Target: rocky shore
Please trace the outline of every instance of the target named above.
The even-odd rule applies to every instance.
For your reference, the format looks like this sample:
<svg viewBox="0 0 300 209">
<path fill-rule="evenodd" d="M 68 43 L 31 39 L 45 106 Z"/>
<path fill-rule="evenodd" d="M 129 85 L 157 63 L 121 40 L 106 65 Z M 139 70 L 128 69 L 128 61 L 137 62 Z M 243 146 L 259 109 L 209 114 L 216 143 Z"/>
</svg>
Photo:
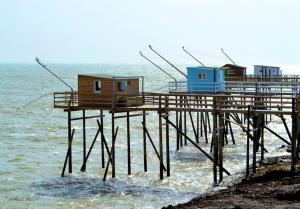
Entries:
<svg viewBox="0 0 300 209">
<path fill-rule="evenodd" d="M 170 209 L 183 208 L 205 208 L 214 209 L 218 208 L 227 209 L 261 209 L 266 208 L 289 209 L 300 208 L 300 173 L 299 169 L 300 165 L 297 166 L 298 170 L 294 173 L 290 172 L 290 160 L 288 156 L 282 157 L 270 158 L 261 163 L 260 167 L 255 174 L 252 174 L 246 179 L 241 180 L 228 187 L 228 188 L 204 195 L 193 199 L 189 202 L 175 206 L 170 205 L 166 208 Z"/>
</svg>

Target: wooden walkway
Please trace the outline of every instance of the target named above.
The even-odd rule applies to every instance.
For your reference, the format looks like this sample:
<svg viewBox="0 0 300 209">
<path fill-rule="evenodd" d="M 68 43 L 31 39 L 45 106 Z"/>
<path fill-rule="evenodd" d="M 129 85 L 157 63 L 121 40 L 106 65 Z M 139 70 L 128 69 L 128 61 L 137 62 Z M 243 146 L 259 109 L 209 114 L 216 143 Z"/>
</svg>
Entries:
<svg viewBox="0 0 300 209">
<path fill-rule="evenodd" d="M 128 175 L 131 175 L 131 150 L 130 146 L 131 136 L 130 118 L 135 117 L 141 117 L 143 126 L 142 131 L 143 135 L 144 171 L 147 172 L 147 142 L 151 144 L 159 161 L 159 171 L 160 179 L 163 179 L 165 174 L 170 177 L 170 137 L 176 138 L 176 149 L 178 150 L 189 142 L 210 160 L 213 164 L 214 182 L 217 183 L 223 180 L 223 175 L 230 175 L 230 173 L 223 165 L 223 148 L 228 142 L 229 137 L 235 143 L 231 125 L 238 125 L 247 135 L 246 172 L 248 176 L 250 172 L 256 172 L 256 162 L 264 159 L 264 155 L 267 149 L 264 145 L 264 132 L 268 131 L 291 147 L 291 170 L 295 172 L 297 160 L 299 160 L 300 142 L 300 115 L 299 117 L 300 99 L 293 93 L 271 94 L 267 92 L 262 93 L 257 91 L 255 94 L 238 94 L 234 93 L 212 94 L 170 93 L 165 94 L 159 93 L 142 93 L 134 99 L 145 101 L 142 106 L 132 107 L 124 107 L 124 101 L 116 101 L 109 103 L 100 103 L 94 100 L 90 101 L 90 105 L 81 106 L 78 100 L 78 96 L 76 92 L 58 92 L 54 94 L 54 107 L 64 109 L 68 114 L 68 147 L 62 173 L 63 177 L 67 166 L 68 166 L 68 172 L 72 174 L 72 142 L 75 131 L 72 127 L 72 121 L 77 120 L 82 120 L 83 140 L 83 161 L 81 171 L 85 171 L 89 157 L 98 138 L 100 138 L 101 148 L 101 162 L 102 166 L 105 170 L 103 179 L 105 180 L 109 169 L 111 168 L 113 179 L 115 176 L 115 145 L 118 132 L 118 128 L 114 121 L 122 118 L 126 119 L 127 128 L 127 153 Z M 159 146 L 155 145 L 147 127 L 147 116 L 149 112 L 155 112 L 158 116 L 157 126 L 159 134 Z M 93 139 L 91 147 L 86 147 L 86 128 L 85 121 L 96 117 L 98 129 Z M 267 125 L 272 121 L 272 117 L 279 117 L 284 125 L 287 133 L 288 139 L 284 138 L 271 129 Z M 104 114 L 111 114 L 111 147 L 108 147 L 108 140 L 104 132 L 104 124 L 103 120 Z M 199 145 L 199 140 L 202 136 L 207 143 L 211 143 L 211 151 L 205 149 Z M 285 116 L 292 116 L 292 128 L 287 127 Z M 82 117 L 72 118 L 72 111 L 82 111 Z M 86 111 L 97 110 L 99 114 L 91 116 L 86 116 Z M 191 125 L 193 135 L 188 137 L 187 124 L 187 120 Z M 176 132 L 176 136 L 170 136 L 170 130 L 172 127 Z M 212 140 L 208 139 L 208 133 L 212 133 Z M 257 151 L 261 149 L 260 156 L 257 156 Z M 176 117 L 172 121 L 171 114 Z M 250 157 L 252 152 L 252 160 Z M 118 95 L 113 95 L 117 98 Z"/>
</svg>

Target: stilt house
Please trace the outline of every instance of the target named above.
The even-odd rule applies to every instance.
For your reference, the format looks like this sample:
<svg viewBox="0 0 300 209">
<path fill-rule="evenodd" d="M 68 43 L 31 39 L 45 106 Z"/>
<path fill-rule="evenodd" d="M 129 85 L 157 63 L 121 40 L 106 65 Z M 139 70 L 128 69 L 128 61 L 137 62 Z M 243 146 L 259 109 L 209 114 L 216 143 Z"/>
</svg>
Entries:
<svg viewBox="0 0 300 209">
<path fill-rule="evenodd" d="M 84 107 L 95 107 L 100 106 L 104 107 L 119 106 L 126 107 L 143 105 L 143 99 L 139 95 L 140 81 L 142 77 L 118 77 L 110 75 L 99 74 L 93 75 L 78 75 L 78 102 L 79 106 Z M 142 80 L 142 86 L 144 85 Z"/>
<path fill-rule="evenodd" d="M 231 64 L 227 64 L 222 67 L 225 71 L 225 80 L 228 81 L 243 81 L 245 79 L 246 75 L 246 67 Z"/>
<path fill-rule="evenodd" d="M 200 66 L 202 67 L 187 67 L 187 88 L 188 92 L 195 93 L 219 93 L 223 91 L 225 86 L 224 81 L 224 69 L 219 67 L 204 67 Z"/>
</svg>

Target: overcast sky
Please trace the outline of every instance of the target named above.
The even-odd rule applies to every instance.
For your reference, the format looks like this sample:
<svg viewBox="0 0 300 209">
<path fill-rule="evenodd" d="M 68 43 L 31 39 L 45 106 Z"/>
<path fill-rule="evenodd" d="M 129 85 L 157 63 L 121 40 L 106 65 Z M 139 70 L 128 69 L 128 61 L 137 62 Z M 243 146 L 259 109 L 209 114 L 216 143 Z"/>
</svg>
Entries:
<svg viewBox="0 0 300 209">
<path fill-rule="evenodd" d="M 176 0 L 54 0 L 0 0 L 0 63 L 32 62 L 36 55 L 46 62 L 59 63 L 145 63 L 138 53 L 141 49 L 144 54 L 157 61 L 160 59 L 147 48 L 148 44 L 175 63 L 181 63 L 194 62 L 180 48 L 184 46 L 199 59 L 206 64 L 217 65 L 228 61 L 221 53 L 220 48 L 224 48 L 227 53 L 239 64 L 247 65 L 254 64 L 300 64 L 300 1 L 295 0 Z"/>
</svg>

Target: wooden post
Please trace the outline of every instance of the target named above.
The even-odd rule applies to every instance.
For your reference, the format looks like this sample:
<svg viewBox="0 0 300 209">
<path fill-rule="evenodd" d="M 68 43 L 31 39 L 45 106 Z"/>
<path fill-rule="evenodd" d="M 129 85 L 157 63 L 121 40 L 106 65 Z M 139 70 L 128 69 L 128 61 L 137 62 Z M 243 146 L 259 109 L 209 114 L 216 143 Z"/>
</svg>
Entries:
<svg viewBox="0 0 300 209">
<path fill-rule="evenodd" d="M 160 165 L 160 178 L 162 181 L 163 177 L 163 151 L 162 134 L 162 115 L 161 100 L 161 96 L 159 96 L 159 113 L 158 111 L 159 115 L 159 149 Z"/>
<path fill-rule="evenodd" d="M 143 149 L 144 153 L 143 151 L 144 157 L 144 172 L 147 172 L 147 148 L 146 133 L 146 113 L 144 109 L 143 112 Z"/>
<path fill-rule="evenodd" d="M 250 156 L 249 158 L 250 150 L 250 115 L 251 117 L 250 112 L 250 105 L 248 105 L 247 118 L 247 140 L 246 161 L 246 176 L 249 176 L 249 172 Z"/>
<path fill-rule="evenodd" d="M 203 113 L 201 110 L 200 117 L 200 136 L 203 137 L 203 122 L 202 124 L 203 118 Z M 203 108 L 202 103 L 202 97 L 200 97 L 200 108 L 202 109 Z"/>
<path fill-rule="evenodd" d="M 127 153 L 128 169 L 128 175 L 131 175 L 131 157 L 130 142 L 130 119 L 129 110 L 127 113 Z"/>
<path fill-rule="evenodd" d="M 69 154 L 68 169 L 69 173 L 72 173 L 72 136 L 71 138 L 72 135 L 71 127 L 72 129 L 71 124 L 71 112 L 72 111 L 68 110 L 68 140 Z"/>
<path fill-rule="evenodd" d="M 187 124 L 186 111 L 184 111 L 184 120 L 183 118 L 184 122 L 183 120 L 184 124 L 184 133 L 186 136 L 187 132 Z M 187 140 L 185 136 L 184 139 L 184 145 L 187 145 Z M 183 106 L 186 108 L 186 105 Z"/>
<path fill-rule="evenodd" d="M 252 155 L 253 159 L 252 168 L 253 173 L 256 173 L 256 159 L 257 145 L 259 138 L 259 132 L 258 128 L 259 130 L 258 121 L 258 117 L 256 114 L 253 118 L 253 137 L 254 135 L 253 140 L 253 157 Z"/>
<path fill-rule="evenodd" d="M 197 139 L 196 137 L 196 142 L 199 143 L 199 128 L 200 116 L 199 118 L 200 114 L 199 111 L 197 111 L 196 116 L 196 122 L 197 120 L 196 124 L 196 128 L 197 132 L 196 130 Z M 197 109 L 199 109 L 199 99 L 198 101 L 199 97 L 197 97 Z"/>
<path fill-rule="evenodd" d="M 114 137 L 115 133 L 115 126 L 114 113 L 112 110 L 111 114 L 112 126 L 112 140 L 111 155 L 112 173 L 112 178 L 115 178 L 115 141 Z"/>
<path fill-rule="evenodd" d="M 296 98 L 293 98 L 292 101 L 292 131 L 291 154 L 291 171 L 294 172 L 296 171 L 296 149 L 297 131 L 297 127 L 296 104 Z"/>
<path fill-rule="evenodd" d="M 217 184 L 218 182 L 217 170 L 218 160 L 218 146 L 217 131 L 217 121 L 216 104 L 216 99 L 214 96 L 213 101 L 213 131 L 212 135 L 213 153 L 213 173 L 214 183 Z"/>
<path fill-rule="evenodd" d="M 83 120 L 83 162 L 85 161 L 86 155 L 86 121 L 85 114 L 85 110 L 82 110 Z M 83 172 L 87 171 L 86 170 L 86 165 L 84 162 Z"/>
<path fill-rule="evenodd" d="M 295 150 L 296 154 L 295 152 L 295 158 L 299 160 L 300 160 L 300 155 L 299 157 L 300 153 L 300 116 L 299 118 L 300 112 L 300 102 L 299 95 L 297 99 L 295 102 L 295 112 L 297 109 L 297 114 L 295 114 L 297 117 L 296 116 L 297 128 L 295 140 L 298 142 L 295 142 L 295 146 L 296 146 Z M 297 79 L 298 81 L 298 76 Z"/>
<path fill-rule="evenodd" d="M 169 143 L 169 124 L 170 123 L 166 122 L 166 153 L 167 169 L 167 176 L 170 176 L 170 158 Z M 166 104 L 165 106 L 167 107 L 169 106 L 168 102 L 168 98 L 169 97 L 165 96 L 165 100 Z M 166 112 L 166 118 L 168 122 L 169 117 L 168 114 L 170 113 Z"/>
<path fill-rule="evenodd" d="M 104 125 L 103 116 L 103 112 L 104 111 L 100 110 L 100 115 L 101 115 L 100 119 L 101 125 L 101 148 L 102 164 L 102 168 L 105 168 L 105 157 L 104 142 Z"/>
<path fill-rule="evenodd" d="M 264 159 L 264 125 L 265 121 L 264 123 L 264 117 L 262 117 L 263 122 L 262 120 L 261 125 L 261 161 L 265 160 Z"/>
<path fill-rule="evenodd" d="M 179 148 L 180 135 L 178 130 L 176 130 L 176 149 L 178 152 Z M 179 115 L 177 109 L 176 112 L 176 126 L 179 127 Z M 178 107 L 178 100 L 177 95 L 175 98 L 176 108 Z"/>
<path fill-rule="evenodd" d="M 179 122 L 179 129 L 181 133 L 182 131 L 182 111 L 180 111 Z M 183 145 L 183 136 L 184 135 L 180 134 L 180 147 L 184 146 Z M 180 96 L 180 108 L 182 108 L 182 96 Z"/>
<path fill-rule="evenodd" d="M 218 141 L 218 156 L 219 172 L 219 181 L 220 183 L 223 179 L 223 170 L 220 168 L 223 168 L 223 154 L 224 138 L 224 120 L 224 116 L 223 112 L 221 115 L 219 112 L 219 126 L 218 130 L 219 134 Z"/>
</svg>

